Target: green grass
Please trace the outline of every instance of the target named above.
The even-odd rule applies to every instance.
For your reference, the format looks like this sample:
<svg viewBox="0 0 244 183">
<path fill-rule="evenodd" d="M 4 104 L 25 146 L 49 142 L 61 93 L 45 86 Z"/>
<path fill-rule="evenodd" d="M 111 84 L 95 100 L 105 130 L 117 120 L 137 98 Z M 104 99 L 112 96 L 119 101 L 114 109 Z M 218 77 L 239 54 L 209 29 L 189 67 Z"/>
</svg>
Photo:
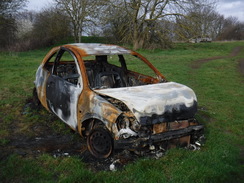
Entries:
<svg viewBox="0 0 244 183">
<path fill-rule="evenodd" d="M 199 110 L 197 117 L 206 127 L 205 134 L 207 139 L 204 147 L 199 151 L 191 151 L 183 149 L 173 149 L 167 152 L 166 155 L 159 159 L 141 158 L 137 161 L 126 166 L 125 169 L 114 172 L 109 172 L 103 171 L 95 173 L 88 168 L 79 157 L 63 157 L 55 158 L 47 154 L 41 155 L 37 157 L 21 157 L 15 154 L 11 154 L 6 158 L 1 159 L 0 164 L 0 178 L 1 182 L 154 182 L 242 182 L 244 169 L 243 164 L 243 159 L 240 155 L 244 148 L 244 93 L 243 76 L 238 70 L 238 61 L 244 58 L 244 47 L 236 57 L 214 60 L 203 64 L 199 69 L 194 69 L 190 66 L 194 61 L 215 56 L 228 56 L 232 49 L 238 46 L 244 46 L 244 42 L 230 42 L 225 43 L 188 44 L 186 43 L 176 44 L 174 48 L 169 50 L 140 50 L 139 52 L 147 58 L 165 75 L 167 79 L 190 86 L 197 94 L 199 105 Z M 42 49 L 27 52 L 17 53 L 0 53 L 0 115 L 0 152 L 8 142 L 12 132 L 13 124 L 18 124 L 15 131 L 33 136 L 31 128 L 35 123 L 45 123 L 45 119 L 42 118 L 42 113 L 47 117 L 47 112 L 43 111 L 39 114 L 22 114 L 26 99 L 32 95 L 32 91 L 35 72 L 42 59 L 49 49 Z M 59 133 L 69 133 L 65 125 L 61 124 L 58 125 L 54 123 L 48 125 Z"/>
</svg>

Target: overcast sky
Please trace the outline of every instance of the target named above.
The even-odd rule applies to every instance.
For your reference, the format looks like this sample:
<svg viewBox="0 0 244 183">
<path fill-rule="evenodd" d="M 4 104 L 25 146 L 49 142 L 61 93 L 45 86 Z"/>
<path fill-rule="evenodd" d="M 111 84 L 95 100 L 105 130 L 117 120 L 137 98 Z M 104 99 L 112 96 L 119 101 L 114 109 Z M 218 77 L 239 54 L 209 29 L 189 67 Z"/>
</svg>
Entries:
<svg viewBox="0 0 244 183">
<path fill-rule="evenodd" d="M 217 11 L 221 14 L 225 16 L 225 18 L 230 17 L 228 16 L 233 16 L 238 18 L 240 22 L 241 21 L 244 22 L 244 0 L 219 0 L 219 2 L 217 6 Z"/>
<path fill-rule="evenodd" d="M 217 10 L 220 14 L 225 16 L 225 18 L 232 16 L 237 17 L 239 20 L 240 21 L 244 22 L 244 0 L 218 0 L 219 2 L 217 6 Z M 33 10 L 38 11 L 47 6 L 53 3 L 53 0 L 29 0 L 29 2 L 27 5 L 27 9 L 29 10 Z"/>
</svg>

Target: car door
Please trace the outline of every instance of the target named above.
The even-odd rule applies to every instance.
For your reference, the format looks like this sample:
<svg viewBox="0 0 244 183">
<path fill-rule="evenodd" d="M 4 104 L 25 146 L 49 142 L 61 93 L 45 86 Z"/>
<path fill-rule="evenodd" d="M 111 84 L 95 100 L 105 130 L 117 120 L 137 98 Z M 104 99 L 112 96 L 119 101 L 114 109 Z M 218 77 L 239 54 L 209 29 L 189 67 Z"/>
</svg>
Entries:
<svg viewBox="0 0 244 183">
<path fill-rule="evenodd" d="M 61 48 L 57 55 L 50 75 L 47 81 L 46 92 L 47 103 L 50 110 L 58 116 L 62 120 L 74 129 L 76 129 L 77 125 L 77 107 L 78 99 L 83 87 L 81 75 L 78 63 L 76 58 L 74 54 L 70 51 L 65 48 Z"/>
</svg>

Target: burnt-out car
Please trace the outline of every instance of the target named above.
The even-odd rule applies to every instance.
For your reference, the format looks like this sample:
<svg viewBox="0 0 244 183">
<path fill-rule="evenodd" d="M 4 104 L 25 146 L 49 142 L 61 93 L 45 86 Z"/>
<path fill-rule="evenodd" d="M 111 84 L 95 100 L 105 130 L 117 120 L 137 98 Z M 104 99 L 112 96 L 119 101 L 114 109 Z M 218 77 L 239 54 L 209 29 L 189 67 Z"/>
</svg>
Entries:
<svg viewBox="0 0 244 183">
<path fill-rule="evenodd" d="M 188 146 L 191 142 L 196 140 L 203 128 L 197 121 L 194 116 L 197 111 L 197 100 L 194 91 L 187 86 L 177 83 L 167 81 L 163 75 L 144 57 L 136 52 L 120 46 L 94 43 L 75 43 L 53 48 L 44 58 L 36 73 L 35 88 L 40 103 L 48 110 L 55 114 L 64 122 L 86 139 L 89 151 L 96 157 L 101 158 L 106 158 L 111 155 L 114 149 L 140 150 L 152 146 L 156 148 L 168 146 L 168 144 L 174 144 Z"/>
</svg>

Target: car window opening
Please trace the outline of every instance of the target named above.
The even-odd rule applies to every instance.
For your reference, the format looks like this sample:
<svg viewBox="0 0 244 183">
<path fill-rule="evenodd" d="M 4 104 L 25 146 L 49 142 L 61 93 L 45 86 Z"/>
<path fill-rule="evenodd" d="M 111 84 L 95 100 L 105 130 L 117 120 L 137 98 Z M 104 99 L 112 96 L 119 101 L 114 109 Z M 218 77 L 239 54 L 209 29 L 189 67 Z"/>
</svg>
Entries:
<svg viewBox="0 0 244 183">
<path fill-rule="evenodd" d="M 109 62 L 108 61 L 108 56 L 106 55 L 98 55 L 100 56 L 96 56 L 94 60 L 86 60 L 84 61 L 88 78 L 89 82 L 91 88 L 95 89 L 114 88 L 124 87 L 137 86 L 149 84 L 158 83 L 158 80 L 152 77 L 129 70 L 127 70 L 127 67 L 123 55 L 118 55 L 117 62 L 113 60 Z"/>
<path fill-rule="evenodd" d="M 63 50 L 62 49 L 58 55 L 57 55 L 56 59 L 56 64 L 53 71 L 54 75 L 56 75 L 69 82 L 75 85 L 77 85 L 80 76 L 77 69 L 77 64 L 76 66 L 75 60 L 73 55 L 67 51 Z"/>
</svg>

